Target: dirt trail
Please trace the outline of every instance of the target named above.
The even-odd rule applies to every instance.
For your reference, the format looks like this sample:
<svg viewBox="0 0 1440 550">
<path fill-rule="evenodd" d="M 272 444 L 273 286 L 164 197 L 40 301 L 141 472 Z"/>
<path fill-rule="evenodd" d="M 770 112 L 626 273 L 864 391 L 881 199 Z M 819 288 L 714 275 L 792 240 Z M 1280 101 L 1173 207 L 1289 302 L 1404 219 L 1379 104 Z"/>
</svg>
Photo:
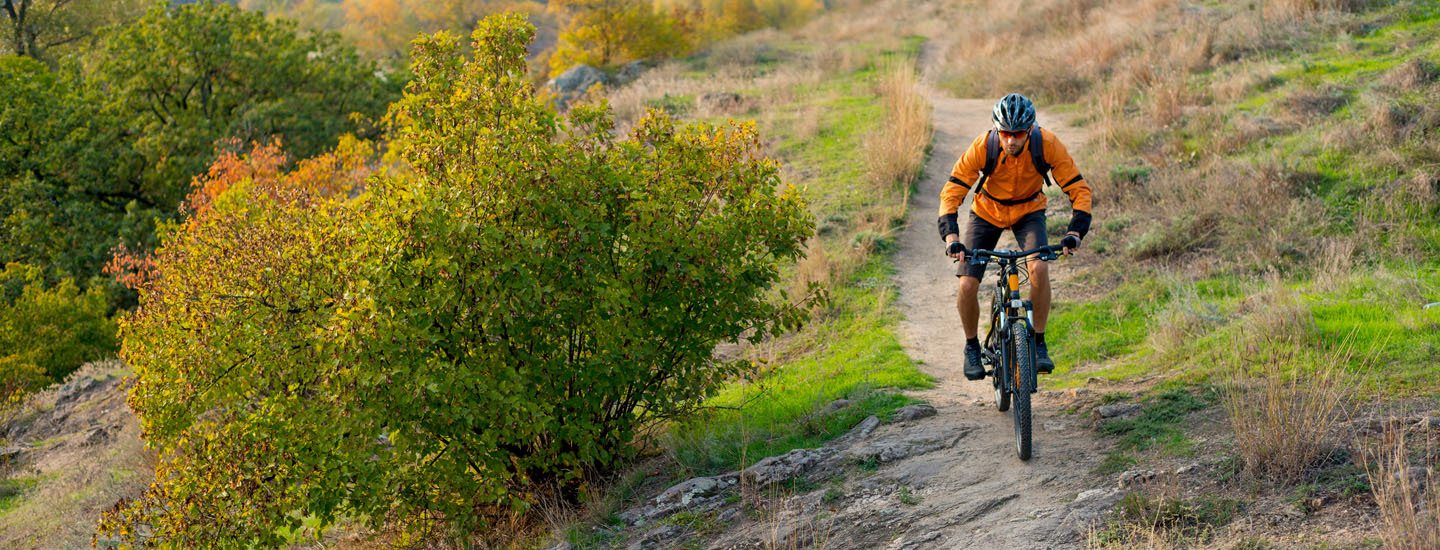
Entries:
<svg viewBox="0 0 1440 550">
<path fill-rule="evenodd" d="M 940 530 L 948 548 L 991 548 L 1003 545 L 1023 548 L 1071 546 L 1057 527 L 1065 506 L 1092 483 L 1088 473 L 1100 462 L 1095 437 L 1076 418 L 1058 415 L 1057 404 L 1064 396 L 1042 395 L 1035 410 L 1034 458 L 1025 463 L 1015 457 L 1013 431 L 1009 415 L 994 409 L 990 381 L 968 382 L 961 374 L 963 335 L 955 305 L 958 286 L 954 263 L 942 255 L 936 225 L 940 189 L 948 179 L 955 160 L 974 138 L 989 128 L 993 99 L 951 99 L 927 84 L 926 93 L 933 106 L 934 149 L 912 202 L 894 261 L 898 270 L 899 302 L 906 319 L 901 327 L 905 351 L 937 380 L 937 388 L 915 394 L 937 407 L 938 415 L 924 423 L 973 426 L 975 430 L 951 448 L 925 457 L 925 462 L 940 462 L 947 466 L 926 480 L 913 534 Z M 1063 119 L 1041 110 L 1036 117 L 1073 150 L 1084 142 L 1084 133 L 1065 124 Z M 923 48 L 920 62 L 929 85 L 944 45 L 931 42 Z M 1063 300 L 1069 272 L 1062 261 L 1051 270 L 1057 300 Z M 969 518 L 971 507 L 996 497 L 1009 499 L 979 517 Z M 898 462 L 892 475 L 907 476 L 925 465 Z M 1070 215 L 1065 201 L 1051 201 L 1050 217 Z M 1008 231 L 1000 244 L 1015 247 Z M 961 212 L 969 209 L 969 197 Z"/>
</svg>

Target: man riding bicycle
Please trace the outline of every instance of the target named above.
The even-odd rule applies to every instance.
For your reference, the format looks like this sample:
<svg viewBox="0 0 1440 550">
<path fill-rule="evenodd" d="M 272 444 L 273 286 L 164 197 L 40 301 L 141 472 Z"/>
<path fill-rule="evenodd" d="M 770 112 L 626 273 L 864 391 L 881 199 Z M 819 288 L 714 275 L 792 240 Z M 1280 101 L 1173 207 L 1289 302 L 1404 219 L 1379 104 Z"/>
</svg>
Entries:
<svg viewBox="0 0 1440 550">
<path fill-rule="evenodd" d="M 957 275 L 960 279 L 958 306 L 966 339 L 964 373 L 967 379 L 979 380 L 985 377 L 977 331 L 979 312 L 977 293 L 985 266 L 966 263 L 966 249 L 992 249 L 1008 227 L 1023 251 L 1048 245 L 1045 216 L 1046 200 L 1041 187 L 1049 180 L 1067 194 L 1072 204 L 1072 217 L 1061 243 L 1067 256 L 1079 247 L 1091 224 L 1091 191 L 1064 145 L 1050 131 L 1035 126 L 1035 109 L 1029 98 L 1014 92 L 998 100 L 992 112 L 993 130 L 978 136 L 956 163 L 948 181 L 942 188 L 938 225 L 948 256 L 960 260 Z M 1029 269 L 1038 373 L 1050 373 L 1055 369 L 1043 336 L 1052 298 L 1046 261 L 1031 262 Z M 973 187 L 976 192 L 962 243 L 958 224 L 958 208 Z"/>
</svg>

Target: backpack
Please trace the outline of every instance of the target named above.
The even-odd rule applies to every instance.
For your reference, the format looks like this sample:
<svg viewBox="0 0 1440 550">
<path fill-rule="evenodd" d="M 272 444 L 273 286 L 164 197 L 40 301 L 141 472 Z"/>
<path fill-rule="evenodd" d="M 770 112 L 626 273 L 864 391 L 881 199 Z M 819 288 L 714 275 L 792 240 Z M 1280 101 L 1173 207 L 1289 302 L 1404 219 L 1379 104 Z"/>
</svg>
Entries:
<svg viewBox="0 0 1440 550">
<path fill-rule="evenodd" d="M 1027 197 L 1015 200 L 1007 200 L 999 199 L 984 191 L 983 186 L 995 168 L 1001 152 L 1001 148 L 998 132 L 993 129 L 988 132 L 986 147 L 987 156 L 985 165 L 975 186 L 977 194 L 983 194 L 989 199 L 1006 206 L 1012 206 L 1031 201 L 1044 190 L 1039 190 Z M 1046 185 L 1054 185 L 1052 168 L 1044 158 L 1043 145 L 1043 138 L 1039 126 L 1035 125 L 1031 128 L 1028 145 L 1034 166 L 1041 175 Z"/>
</svg>

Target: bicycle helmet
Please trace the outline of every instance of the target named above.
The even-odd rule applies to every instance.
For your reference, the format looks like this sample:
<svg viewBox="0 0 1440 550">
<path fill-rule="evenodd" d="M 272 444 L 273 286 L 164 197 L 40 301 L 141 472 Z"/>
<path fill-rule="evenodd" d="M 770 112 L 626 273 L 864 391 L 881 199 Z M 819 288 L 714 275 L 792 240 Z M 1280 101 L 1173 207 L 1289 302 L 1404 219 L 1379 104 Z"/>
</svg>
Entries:
<svg viewBox="0 0 1440 550">
<path fill-rule="evenodd" d="M 1003 131 L 1019 131 L 1028 130 L 1035 122 L 1035 110 L 1032 102 L 1024 96 L 1018 93 L 1008 93 L 995 104 L 992 115 L 992 120 L 996 128 Z"/>
</svg>

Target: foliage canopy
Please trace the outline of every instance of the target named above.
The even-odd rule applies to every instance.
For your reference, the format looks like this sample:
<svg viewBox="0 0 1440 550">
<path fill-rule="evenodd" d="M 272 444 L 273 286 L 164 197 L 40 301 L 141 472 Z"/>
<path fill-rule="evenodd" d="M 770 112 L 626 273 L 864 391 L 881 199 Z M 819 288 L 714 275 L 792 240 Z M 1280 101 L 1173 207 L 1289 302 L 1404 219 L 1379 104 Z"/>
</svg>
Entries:
<svg viewBox="0 0 1440 550">
<path fill-rule="evenodd" d="M 778 164 L 762 157 L 754 127 L 685 125 L 653 112 L 625 138 L 616 137 L 606 108 L 580 106 L 564 121 L 538 101 L 526 77 L 524 52 L 534 30 L 517 15 L 485 19 L 473 34 L 475 59 L 466 59 L 455 39 L 444 32 L 416 42 L 413 84 L 390 112 L 393 146 L 406 169 L 367 177 L 364 146 L 352 144 L 287 174 L 264 169 L 273 153 L 258 149 L 198 182 L 214 198 L 188 222 L 168 227 L 137 311 L 122 322 L 123 356 L 136 371 L 129 404 L 141 415 L 144 436 L 162 451 L 154 489 L 107 514 L 102 530 L 137 544 L 278 544 L 277 528 L 298 526 L 300 514 L 328 523 L 341 514 L 400 525 L 410 532 L 466 533 L 497 515 L 525 509 L 536 491 L 576 483 L 584 468 L 609 464 L 629 453 L 629 443 L 646 423 L 695 403 L 748 365 L 717 362 L 711 354 L 716 342 L 765 337 L 800 323 L 806 306 L 770 292 L 781 264 L 797 258 L 811 229 L 807 210 L 791 189 L 779 190 Z"/>
</svg>

